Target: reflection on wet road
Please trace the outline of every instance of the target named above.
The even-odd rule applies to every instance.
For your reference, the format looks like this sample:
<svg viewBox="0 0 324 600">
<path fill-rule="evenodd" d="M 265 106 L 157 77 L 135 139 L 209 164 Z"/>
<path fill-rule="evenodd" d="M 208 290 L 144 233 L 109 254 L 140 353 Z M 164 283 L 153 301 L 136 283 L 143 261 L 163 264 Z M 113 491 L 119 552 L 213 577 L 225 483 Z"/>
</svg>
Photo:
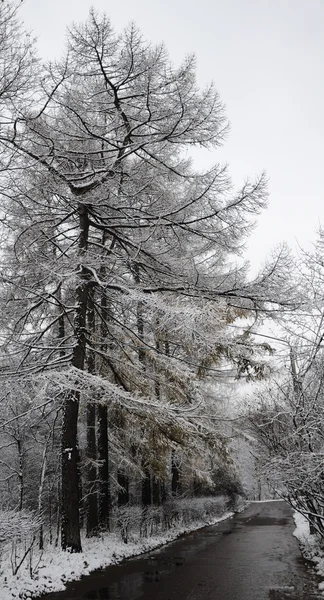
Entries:
<svg viewBox="0 0 324 600">
<path fill-rule="evenodd" d="M 247 510 L 231 519 L 191 534 L 156 551 L 94 573 L 78 582 L 70 583 L 65 592 L 55 593 L 44 596 L 42 600 L 310 600 L 323 597 L 316 590 L 316 580 L 301 558 L 297 541 L 292 535 L 294 527 L 291 510 L 284 502 L 252 503 Z"/>
</svg>

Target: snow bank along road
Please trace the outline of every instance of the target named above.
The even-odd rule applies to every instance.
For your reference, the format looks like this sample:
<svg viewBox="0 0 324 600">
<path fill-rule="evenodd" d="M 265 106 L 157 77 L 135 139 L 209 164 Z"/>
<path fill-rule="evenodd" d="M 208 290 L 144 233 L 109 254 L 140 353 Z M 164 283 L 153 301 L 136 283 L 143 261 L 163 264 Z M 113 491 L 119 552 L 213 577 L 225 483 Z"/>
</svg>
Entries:
<svg viewBox="0 0 324 600">
<path fill-rule="evenodd" d="M 298 543 L 292 534 L 294 527 L 291 510 L 282 500 L 262 503 L 252 503 L 247 510 L 229 520 L 190 534 L 160 549 L 92 574 L 80 581 L 69 584 L 65 592 L 53 593 L 42 598 L 48 600 L 203 600 L 310 600 L 323 597 L 316 589 L 316 579 L 307 568 L 300 554 Z"/>
</svg>

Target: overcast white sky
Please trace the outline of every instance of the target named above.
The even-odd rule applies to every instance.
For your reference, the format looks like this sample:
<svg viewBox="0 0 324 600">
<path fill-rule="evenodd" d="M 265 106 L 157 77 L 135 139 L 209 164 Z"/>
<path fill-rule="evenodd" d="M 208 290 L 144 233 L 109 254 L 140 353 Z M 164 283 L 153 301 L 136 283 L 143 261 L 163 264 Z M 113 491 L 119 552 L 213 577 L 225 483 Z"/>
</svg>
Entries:
<svg viewBox="0 0 324 600">
<path fill-rule="evenodd" d="M 26 26 L 37 36 L 40 52 L 46 58 L 58 57 L 64 44 L 66 26 L 72 22 L 84 20 L 87 16 L 90 6 L 107 13 L 116 29 L 120 30 L 133 20 L 151 42 L 164 41 L 174 62 L 178 64 L 186 54 L 194 52 L 197 58 L 198 78 L 201 85 L 213 79 L 227 110 L 227 114 L 231 124 L 231 133 L 223 148 L 207 157 L 208 162 L 228 162 L 235 184 L 239 185 L 248 176 L 253 176 L 265 168 L 270 180 L 270 202 L 268 210 L 259 218 L 259 223 L 248 245 L 247 257 L 255 265 L 266 256 L 275 245 L 284 240 L 293 246 L 296 240 L 303 245 L 314 239 L 320 222 L 324 223 L 324 164 L 324 0 L 195 0 L 123 0 L 112 2 L 100 0 L 26 0 L 21 10 Z"/>
</svg>

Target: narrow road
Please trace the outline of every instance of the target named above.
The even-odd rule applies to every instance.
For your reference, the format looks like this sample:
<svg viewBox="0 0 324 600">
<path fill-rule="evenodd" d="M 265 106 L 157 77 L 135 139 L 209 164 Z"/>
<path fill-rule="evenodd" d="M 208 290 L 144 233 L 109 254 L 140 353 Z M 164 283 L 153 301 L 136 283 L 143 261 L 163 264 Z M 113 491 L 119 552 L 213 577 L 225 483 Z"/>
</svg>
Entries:
<svg viewBox="0 0 324 600">
<path fill-rule="evenodd" d="M 78 582 L 70 583 L 65 592 L 55 593 L 44 596 L 43 600 L 231 600 L 310 600 L 323 597 L 317 592 L 315 577 L 306 566 L 300 554 L 298 542 L 292 535 L 294 528 L 291 509 L 282 501 L 253 503 L 242 513 L 229 520 L 193 533 L 158 550 L 95 573 Z"/>
</svg>

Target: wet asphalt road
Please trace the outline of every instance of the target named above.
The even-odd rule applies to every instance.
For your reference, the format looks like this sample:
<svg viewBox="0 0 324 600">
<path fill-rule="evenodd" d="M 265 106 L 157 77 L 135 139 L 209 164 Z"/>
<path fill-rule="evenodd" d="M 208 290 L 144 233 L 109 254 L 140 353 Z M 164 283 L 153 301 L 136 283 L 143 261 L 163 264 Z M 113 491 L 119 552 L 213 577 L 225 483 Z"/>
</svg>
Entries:
<svg viewBox="0 0 324 600">
<path fill-rule="evenodd" d="M 188 535 L 160 549 L 92 574 L 77 582 L 69 584 L 65 592 L 55 593 L 44 596 L 43 600 L 265 600 L 310 600 L 323 597 L 316 590 L 317 585 L 316 578 L 301 557 L 297 540 L 292 535 L 294 528 L 291 509 L 282 501 L 277 502 L 253 503 L 242 513 L 231 519 Z"/>
</svg>

